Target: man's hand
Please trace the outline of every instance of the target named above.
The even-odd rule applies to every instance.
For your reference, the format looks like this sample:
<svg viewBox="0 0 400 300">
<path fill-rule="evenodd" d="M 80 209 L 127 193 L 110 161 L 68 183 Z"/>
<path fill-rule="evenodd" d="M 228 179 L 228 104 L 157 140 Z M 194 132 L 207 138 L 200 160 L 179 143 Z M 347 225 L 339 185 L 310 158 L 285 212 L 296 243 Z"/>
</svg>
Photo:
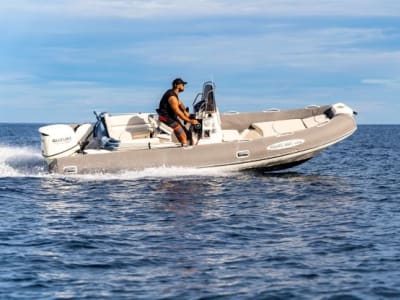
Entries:
<svg viewBox="0 0 400 300">
<path fill-rule="evenodd" d="M 195 119 L 191 119 L 190 122 L 192 125 L 195 125 L 200 123 Z"/>
</svg>

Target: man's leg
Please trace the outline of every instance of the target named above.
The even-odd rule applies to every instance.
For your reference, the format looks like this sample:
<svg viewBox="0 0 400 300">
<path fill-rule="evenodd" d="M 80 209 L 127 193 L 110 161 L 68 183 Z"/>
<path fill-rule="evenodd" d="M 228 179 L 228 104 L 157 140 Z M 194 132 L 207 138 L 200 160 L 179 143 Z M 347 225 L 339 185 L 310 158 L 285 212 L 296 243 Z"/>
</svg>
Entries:
<svg viewBox="0 0 400 300">
<path fill-rule="evenodd" d="M 185 131 L 183 127 L 179 122 L 168 118 L 160 115 L 159 120 L 167 125 L 173 129 L 174 133 L 179 141 L 182 145 L 187 145 L 187 136 Z"/>
<path fill-rule="evenodd" d="M 181 143 L 183 145 L 187 145 L 187 136 L 185 131 L 183 127 L 177 122 L 173 122 L 175 123 L 174 125 L 176 126 L 172 127 L 176 136 Z"/>
</svg>

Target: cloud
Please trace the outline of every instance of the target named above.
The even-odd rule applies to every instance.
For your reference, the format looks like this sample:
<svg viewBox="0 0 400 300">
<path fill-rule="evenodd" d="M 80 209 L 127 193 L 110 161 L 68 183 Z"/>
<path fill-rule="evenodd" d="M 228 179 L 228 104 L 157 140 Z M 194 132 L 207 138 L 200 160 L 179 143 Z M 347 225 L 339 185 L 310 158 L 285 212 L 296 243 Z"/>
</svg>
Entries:
<svg viewBox="0 0 400 300">
<path fill-rule="evenodd" d="M 378 28 L 360 28 L 336 27 L 323 29 L 298 29 L 290 28 L 283 30 L 243 35 L 244 34 L 230 35 L 176 36 L 173 40 L 169 38 L 153 41 L 148 41 L 137 43 L 130 49 L 123 50 L 136 59 L 154 65 L 175 64 L 195 68 L 225 68 L 231 70 L 262 69 L 274 67 L 324 70 L 325 72 L 354 69 L 364 70 L 384 66 L 389 70 L 400 67 L 400 51 L 385 51 L 361 46 L 366 43 L 380 43 L 394 38 L 391 33 Z M 179 45 L 179 51 L 176 51 L 176 45 Z"/>
<path fill-rule="evenodd" d="M 400 88 L 400 78 L 390 78 L 392 79 L 386 78 L 371 78 L 367 79 L 363 79 L 362 78 L 361 83 L 366 85 L 383 86 L 387 88 Z"/>
<path fill-rule="evenodd" d="M 246 1 L 210 0 L 186 1 L 144 0 L 37 0 L 0 1 L 0 23 L 3 34 L 0 38 L 1 69 L 0 82 L 0 111 L 3 115 L 0 120 L 17 118 L 43 121 L 75 119 L 91 116 L 91 109 L 118 111 L 153 110 L 160 95 L 173 76 L 182 76 L 191 82 L 183 97 L 189 103 L 193 95 L 198 92 L 202 81 L 214 76 L 218 89 L 218 103 L 223 110 L 265 109 L 269 107 L 291 108 L 309 104 L 341 100 L 371 115 L 373 111 L 365 104 L 383 105 L 383 101 L 395 105 L 399 84 L 400 54 L 397 18 L 380 18 L 400 15 L 400 1 L 380 0 L 250 0 Z M 14 118 L 7 110 L 14 107 Z M 359 117 L 369 120 L 364 113 Z M 243 82 L 248 89 L 243 91 Z"/>
<path fill-rule="evenodd" d="M 31 81 L 35 79 L 35 76 L 31 74 L 20 72 L 10 72 L 8 73 L 0 73 L 0 84 L 12 84 L 16 83 L 25 82 Z"/>
<path fill-rule="evenodd" d="M 50 0 L 35 1 L 25 0 L 13 0 L 0 4 L 0 11 L 8 11 L 58 15 L 63 15 L 91 17 L 117 17 L 138 19 L 149 18 L 172 18 L 176 17 L 185 18 L 211 16 L 264 16 L 268 17 L 319 16 L 353 16 L 357 17 L 366 16 L 400 16 L 400 2 L 396 0 L 337 0 L 333 1 L 321 0 L 279 0 L 249 0 L 245 1 L 233 0 L 177 0 L 173 1 L 165 0 L 117 0 L 113 1 L 105 0 L 60 0 L 56 1 Z"/>
</svg>

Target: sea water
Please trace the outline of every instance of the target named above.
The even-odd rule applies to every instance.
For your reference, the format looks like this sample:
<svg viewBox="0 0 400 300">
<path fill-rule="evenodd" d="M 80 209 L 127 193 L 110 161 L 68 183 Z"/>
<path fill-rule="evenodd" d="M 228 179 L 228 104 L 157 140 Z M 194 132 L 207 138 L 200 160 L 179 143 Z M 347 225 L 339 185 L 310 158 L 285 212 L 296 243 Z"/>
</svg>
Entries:
<svg viewBox="0 0 400 300">
<path fill-rule="evenodd" d="M 0 299 L 390 299 L 400 299 L 400 126 L 375 126 L 361 125 L 356 133 L 303 165 L 284 171 L 270 173 L 250 172 L 229 173 L 179 168 L 164 168 L 110 175 L 63 176 L 48 173 L 40 152 L 38 124 L 0 124 Z"/>
</svg>

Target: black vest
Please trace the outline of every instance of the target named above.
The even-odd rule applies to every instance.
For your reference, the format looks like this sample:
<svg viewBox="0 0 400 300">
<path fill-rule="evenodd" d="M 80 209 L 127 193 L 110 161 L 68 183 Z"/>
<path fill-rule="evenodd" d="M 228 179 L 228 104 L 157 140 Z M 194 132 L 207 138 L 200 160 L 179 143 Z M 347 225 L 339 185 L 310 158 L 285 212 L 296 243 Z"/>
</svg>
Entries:
<svg viewBox="0 0 400 300">
<path fill-rule="evenodd" d="M 177 119 L 177 116 L 171 107 L 168 101 L 171 96 L 175 96 L 179 101 L 178 95 L 171 89 L 170 89 L 165 92 L 160 101 L 159 108 L 157 111 L 160 116 L 163 116 L 168 117 L 175 120 Z"/>
</svg>

